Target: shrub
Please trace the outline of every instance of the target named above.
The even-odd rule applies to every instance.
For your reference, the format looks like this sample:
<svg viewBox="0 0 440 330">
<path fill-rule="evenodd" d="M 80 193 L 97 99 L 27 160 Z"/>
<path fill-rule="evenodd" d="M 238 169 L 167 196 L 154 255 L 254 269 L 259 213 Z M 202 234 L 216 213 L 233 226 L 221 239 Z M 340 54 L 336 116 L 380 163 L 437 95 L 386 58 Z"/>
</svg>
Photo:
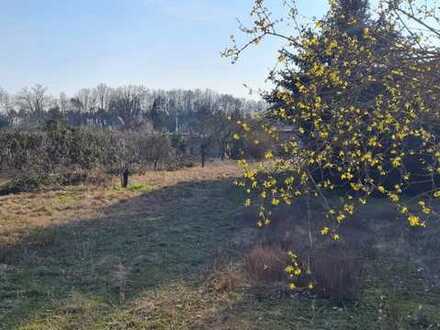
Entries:
<svg viewBox="0 0 440 330">
<path fill-rule="evenodd" d="M 30 192 L 34 191 L 38 189 L 47 182 L 48 178 L 40 175 L 34 174 L 24 174 L 15 177 L 9 181 L 0 188 L 0 196 L 4 195 L 13 194 L 24 192 Z"/>
<path fill-rule="evenodd" d="M 75 185 L 86 184 L 98 186 L 108 186 L 111 182 L 111 178 L 105 171 L 100 168 L 90 169 L 85 169 L 80 167 L 78 168 L 70 168 L 56 169 L 55 174 L 51 175 L 53 179 L 49 182 L 52 184 L 63 185 Z"/>
<path fill-rule="evenodd" d="M 182 166 L 171 156 L 176 153 L 167 135 L 146 131 L 98 129 L 92 129 L 84 127 L 70 127 L 62 122 L 54 122 L 44 128 L 36 130 L 9 129 L 0 131 L 0 168 L 21 171 L 19 177 L 2 193 L 10 193 L 35 190 L 40 186 L 40 179 L 36 180 L 34 174 L 29 175 L 21 173 L 38 173 L 38 177 L 44 178 L 46 184 L 57 184 L 62 185 L 83 183 L 89 180 L 101 184 L 107 183 L 106 176 L 101 172 L 98 177 L 92 178 L 95 174 L 92 169 L 102 168 L 110 173 L 120 175 L 124 183 L 128 183 L 128 175 L 133 171 L 149 166 L 155 169 L 166 168 L 167 166 L 178 167 Z"/>
<path fill-rule="evenodd" d="M 311 261 L 311 276 L 315 284 L 315 292 L 321 297 L 330 299 L 338 303 L 355 300 L 358 296 L 360 290 L 361 276 L 363 265 L 363 260 L 347 250 L 349 249 L 337 248 L 331 249 L 323 249 L 312 254 L 310 259 Z"/>
<path fill-rule="evenodd" d="M 286 19 L 274 20 L 270 9 L 260 0 L 255 0 L 250 14 L 255 18 L 253 25 L 242 29 L 250 37 L 247 43 L 235 45 L 224 53 L 235 61 L 248 46 L 257 44 L 266 37 L 279 37 L 288 41 L 288 45 L 280 50 L 279 69 L 272 71 L 268 78 L 276 86 L 264 95 L 270 106 L 263 115 L 262 128 L 276 143 L 264 153 L 265 161 L 255 164 L 243 158 L 240 162 L 244 174 L 236 183 L 248 196 L 243 204 L 256 206 L 259 218 L 258 227 L 273 224 L 273 209 L 282 206 L 291 207 L 305 198 L 317 203 L 323 214 L 315 223 L 320 226 L 318 233 L 335 241 L 342 241 L 342 226 L 349 222 L 357 211 L 373 201 L 374 195 L 388 199 L 410 228 L 421 230 L 429 225 L 435 212 L 435 199 L 440 199 L 440 152 L 438 132 L 439 113 L 437 107 L 439 91 L 429 87 L 437 85 L 438 77 L 432 73 L 438 68 L 437 58 L 420 62 L 420 40 L 431 39 L 423 32 L 414 34 L 399 14 L 405 13 L 407 1 L 385 1 L 389 6 L 380 6 L 376 15 L 368 15 L 368 0 L 330 1 L 329 12 L 323 19 L 314 21 L 315 25 L 298 29 L 286 29 L 287 35 L 275 33 L 274 25 L 285 21 L 295 22 L 298 14 L 294 5 L 286 11 Z M 311 256 L 315 275 L 321 295 L 339 300 L 350 299 L 356 294 L 360 270 L 359 260 L 343 250 Z M 415 4 L 406 18 L 434 32 L 437 28 L 423 22 L 431 15 L 431 10 Z M 255 131 L 248 122 L 241 123 L 243 136 L 237 135 L 236 140 L 247 141 Z M 301 274 L 296 257 L 292 252 L 292 274 Z M 393 238 L 397 239 L 407 229 L 394 224 Z M 304 231 L 303 240 L 312 241 L 310 231 Z M 415 199 L 407 199 L 404 193 L 415 195 Z M 290 129 L 283 139 L 283 128 Z M 338 200 L 329 198 L 338 194 Z M 400 33 L 407 28 L 409 33 Z"/>
<path fill-rule="evenodd" d="M 258 282 L 270 283 L 283 281 L 287 279 L 287 275 L 284 270 L 288 262 L 287 251 L 284 251 L 280 246 L 272 245 L 257 245 L 248 252 L 245 257 L 245 268 L 251 279 Z"/>
<path fill-rule="evenodd" d="M 296 287 L 301 289 L 307 287 L 311 282 L 314 288 L 313 290 L 319 297 L 331 300 L 339 304 L 345 302 L 353 301 L 358 297 L 361 285 L 363 264 L 363 259 L 357 256 L 349 247 L 338 246 L 326 247 L 322 246 L 311 252 L 302 251 L 302 260 L 307 261 L 308 265 L 304 264 L 300 265 L 304 271 L 296 278 L 295 283 Z M 284 246 L 274 244 L 260 243 L 252 248 L 245 256 L 245 269 L 251 279 L 255 282 L 259 282 L 267 284 L 281 282 L 286 282 L 288 278 L 285 267 L 289 265 L 288 248 Z M 293 246 L 293 241 L 288 245 Z"/>
</svg>

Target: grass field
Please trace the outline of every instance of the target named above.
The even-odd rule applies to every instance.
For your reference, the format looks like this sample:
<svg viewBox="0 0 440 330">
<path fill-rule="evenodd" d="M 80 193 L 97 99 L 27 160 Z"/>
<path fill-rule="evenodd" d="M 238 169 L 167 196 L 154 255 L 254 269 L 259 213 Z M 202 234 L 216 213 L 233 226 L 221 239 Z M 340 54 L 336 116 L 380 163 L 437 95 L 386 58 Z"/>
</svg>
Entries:
<svg viewBox="0 0 440 330">
<path fill-rule="evenodd" d="M 238 172 L 234 164 L 212 164 L 203 169 L 198 167 L 171 172 L 151 172 L 135 177 L 127 190 L 120 189 L 116 184 L 108 187 L 69 187 L 63 190 L 29 193 L 0 197 L 0 329 L 440 329 L 440 311 L 439 264 L 436 252 L 440 250 L 439 226 L 433 225 L 428 234 L 416 234 L 409 240 L 399 234 L 386 206 L 380 201 L 359 216 L 375 224 L 375 252 L 365 265 L 359 299 L 348 304 L 340 304 L 308 294 L 289 291 L 285 286 L 254 283 L 245 269 L 242 257 L 261 235 L 252 222 L 245 218 L 240 197 L 231 183 Z"/>
</svg>

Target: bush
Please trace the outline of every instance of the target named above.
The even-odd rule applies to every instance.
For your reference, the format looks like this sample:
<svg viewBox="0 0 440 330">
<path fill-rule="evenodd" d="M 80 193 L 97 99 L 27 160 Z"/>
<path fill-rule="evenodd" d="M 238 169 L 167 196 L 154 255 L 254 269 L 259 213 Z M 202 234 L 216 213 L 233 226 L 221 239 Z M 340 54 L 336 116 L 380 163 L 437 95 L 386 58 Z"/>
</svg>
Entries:
<svg viewBox="0 0 440 330">
<path fill-rule="evenodd" d="M 288 262 L 287 251 L 284 251 L 280 246 L 272 245 L 257 245 L 248 252 L 245 257 L 245 268 L 251 279 L 257 282 L 271 283 L 284 281 L 287 279 L 287 275 L 284 270 Z"/>
<path fill-rule="evenodd" d="M 98 186 L 108 186 L 111 182 L 111 178 L 103 169 L 99 168 L 92 169 L 74 168 L 65 168 L 61 169 L 57 169 L 55 174 L 51 175 L 52 179 L 49 183 L 63 186 L 68 185 L 73 185 L 88 184 Z"/>
<path fill-rule="evenodd" d="M 9 186 L 2 188 L 3 194 L 36 190 L 43 184 L 71 185 L 88 182 L 102 184 L 106 184 L 108 180 L 102 171 L 98 174 L 94 169 L 101 168 L 110 173 L 117 175 L 126 174 L 149 166 L 155 169 L 168 168 L 176 168 L 182 166 L 174 158 L 175 151 L 167 135 L 146 131 L 95 129 L 81 127 L 77 128 L 70 127 L 61 122 L 53 122 L 43 129 L 33 130 L 8 129 L 0 131 L 0 169 L 17 170 L 21 173 L 33 173 L 31 174 L 20 174 Z"/>
<path fill-rule="evenodd" d="M 352 301 L 356 299 L 360 291 L 361 276 L 363 265 L 363 260 L 352 253 L 346 248 L 341 247 L 337 248 L 335 247 L 332 249 L 323 249 L 316 252 L 311 255 L 311 276 L 315 284 L 315 290 L 318 295 L 323 298 L 327 298 L 339 303 L 346 301 Z"/>
<path fill-rule="evenodd" d="M 36 174 L 25 174 L 21 175 L 15 177 L 9 181 L 0 188 L 0 196 L 4 195 L 13 194 L 24 192 L 31 192 L 36 190 L 40 188 L 49 179 Z"/>
<path fill-rule="evenodd" d="M 67 168 L 57 169 L 55 173 L 48 174 L 35 172 L 21 173 L 17 175 L 5 184 L 0 187 L 0 196 L 3 195 L 14 194 L 26 192 L 31 192 L 39 190 L 43 187 L 52 188 L 61 186 L 87 184 L 98 186 L 108 186 L 111 182 L 111 177 L 102 170 L 101 169 L 87 170 L 77 168 L 73 169 Z"/>
<path fill-rule="evenodd" d="M 307 261 L 310 266 L 310 272 L 308 272 L 308 265 L 302 264 L 303 273 L 296 279 L 295 283 L 298 288 L 306 288 L 312 282 L 314 286 L 313 292 L 322 298 L 329 299 L 339 304 L 353 301 L 358 297 L 361 285 L 363 264 L 363 259 L 357 256 L 348 246 L 341 246 L 323 247 L 323 246 L 312 252 L 302 251 L 301 254 L 302 260 Z M 279 282 L 287 282 L 288 276 L 285 270 L 290 261 L 288 256 L 289 248 L 286 246 L 276 244 L 260 243 L 252 248 L 245 256 L 244 261 L 245 268 L 250 278 L 257 283 L 273 284 Z M 289 246 L 294 246 L 292 241 Z"/>
</svg>

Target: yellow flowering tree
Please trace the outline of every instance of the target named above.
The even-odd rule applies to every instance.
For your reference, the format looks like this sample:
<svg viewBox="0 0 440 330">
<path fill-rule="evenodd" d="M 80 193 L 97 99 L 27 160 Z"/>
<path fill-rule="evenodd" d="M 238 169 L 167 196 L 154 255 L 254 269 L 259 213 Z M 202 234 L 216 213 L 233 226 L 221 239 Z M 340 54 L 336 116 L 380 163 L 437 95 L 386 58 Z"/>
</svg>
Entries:
<svg viewBox="0 0 440 330">
<path fill-rule="evenodd" d="M 411 227 L 426 227 L 428 217 L 433 215 L 432 198 L 439 198 L 440 148 L 435 122 L 438 122 L 439 78 L 440 53 L 438 47 L 423 41 L 423 35 L 413 33 L 411 21 L 422 24 L 424 20 L 410 13 L 421 13 L 413 8 L 405 9 L 408 4 L 414 5 L 414 1 L 381 1 L 375 20 L 368 15 L 368 3 L 364 0 L 331 0 L 328 15 L 307 25 L 300 23 L 298 12 L 293 1 L 286 4 L 287 17 L 280 20 L 273 19 L 263 0 L 256 0 L 251 13 L 255 25 L 240 28 L 251 37 L 242 46 L 236 43 L 224 53 L 235 61 L 249 46 L 258 44 L 265 38 L 279 38 L 286 41 L 286 46 L 280 49 L 277 68 L 269 76 L 275 88 L 263 95 L 270 106 L 262 121 L 266 132 L 277 140 L 277 146 L 266 152 L 266 160 L 256 165 L 241 161 L 244 177 L 236 183 L 247 192 L 246 206 L 257 204 L 259 211 L 259 226 L 270 224 L 271 210 L 278 205 L 293 205 L 296 200 L 308 197 L 320 201 L 326 216 L 320 227 L 321 234 L 335 240 L 340 240 L 339 227 L 373 196 L 378 195 L 389 200 Z M 287 21 L 292 34 L 279 32 L 277 23 Z M 293 266 L 288 268 L 290 275 L 300 274 L 295 256 Z M 405 193 L 411 194 L 419 201 L 417 206 L 408 202 Z M 286 129 L 291 132 L 287 137 L 279 134 Z M 341 198 L 329 198 L 337 191 Z M 433 28 L 432 36 L 438 31 Z"/>
</svg>

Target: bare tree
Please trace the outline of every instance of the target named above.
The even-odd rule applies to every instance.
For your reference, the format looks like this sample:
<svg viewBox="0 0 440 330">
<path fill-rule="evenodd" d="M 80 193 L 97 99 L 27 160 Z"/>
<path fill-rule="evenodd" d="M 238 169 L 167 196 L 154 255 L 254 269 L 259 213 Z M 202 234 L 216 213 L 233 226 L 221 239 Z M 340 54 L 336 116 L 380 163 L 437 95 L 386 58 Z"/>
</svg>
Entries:
<svg viewBox="0 0 440 330">
<path fill-rule="evenodd" d="M 61 112 L 64 113 L 67 111 L 68 111 L 69 106 L 69 102 L 67 97 L 65 93 L 63 92 L 61 92 L 57 101 L 57 104 Z"/>
<path fill-rule="evenodd" d="M 108 110 L 109 101 L 111 96 L 111 88 L 110 88 L 106 85 L 102 83 L 101 83 L 93 90 L 96 107 L 100 110 Z"/>
<path fill-rule="evenodd" d="M 141 102 L 145 89 L 140 86 L 125 86 L 117 89 L 111 99 L 109 105 L 109 109 L 116 117 L 123 128 L 129 128 L 139 124 L 142 118 L 140 118 L 142 114 Z"/>
<path fill-rule="evenodd" d="M 29 88 L 25 88 L 18 94 L 16 99 L 18 107 L 23 111 L 27 112 L 32 115 L 38 115 L 43 113 L 47 109 L 50 99 L 46 93 L 47 89 L 44 85 L 37 84 Z"/>
<path fill-rule="evenodd" d="M 10 99 L 9 95 L 5 90 L 0 87 L 0 112 L 6 112 L 9 110 L 10 104 Z"/>
<path fill-rule="evenodd" d="M 80 103 L 82 112 L 86 112 L 93 111 L 94 107 L 94 98 L 93 94 L 91 90 L 87 88 L 83 88 L 78 92 L 77 97 Z"/>
</svg>

